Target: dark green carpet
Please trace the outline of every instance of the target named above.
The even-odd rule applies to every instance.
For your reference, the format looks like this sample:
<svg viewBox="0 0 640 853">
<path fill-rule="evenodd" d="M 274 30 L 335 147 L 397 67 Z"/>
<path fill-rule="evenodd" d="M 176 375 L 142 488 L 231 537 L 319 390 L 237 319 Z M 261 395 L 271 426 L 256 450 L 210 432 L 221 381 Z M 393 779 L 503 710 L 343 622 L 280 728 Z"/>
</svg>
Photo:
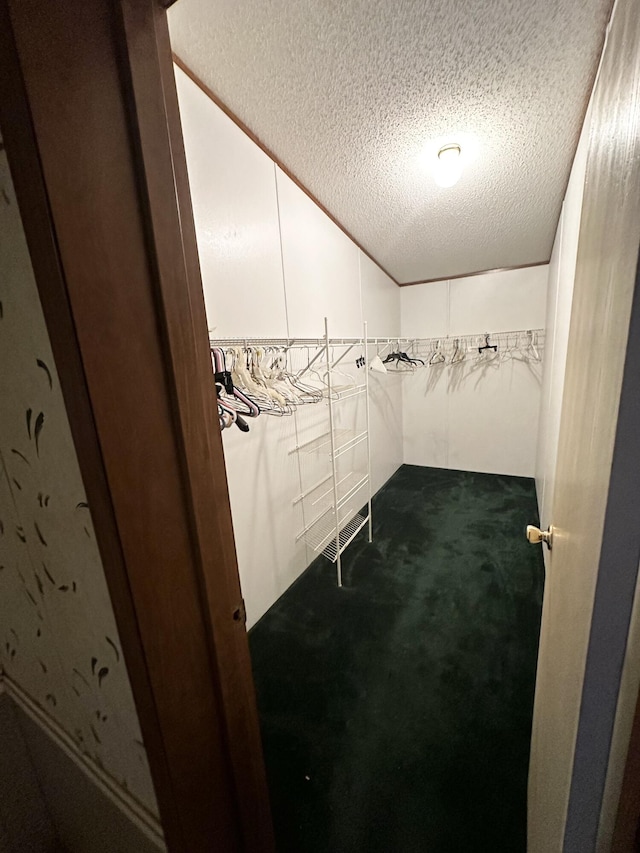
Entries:
<svg viewBox="0 0 640 853">
<path fill-rule="evenodd" d="M 344 555 L 344 589 L 335 586 L 335 567 L 323 558 L 318 558 L 251 631 L 250 640 L 279 853 L 395 853 L 469 851 L 525 853 L 526 789 L 531 718 L 543 579 L 542 550 L 525 542 L 524 525 L 538 522 L 534 483 L 531 479 L 403 466 L 374 498 L 374 543 L 361 534 Z"/>
</svg>

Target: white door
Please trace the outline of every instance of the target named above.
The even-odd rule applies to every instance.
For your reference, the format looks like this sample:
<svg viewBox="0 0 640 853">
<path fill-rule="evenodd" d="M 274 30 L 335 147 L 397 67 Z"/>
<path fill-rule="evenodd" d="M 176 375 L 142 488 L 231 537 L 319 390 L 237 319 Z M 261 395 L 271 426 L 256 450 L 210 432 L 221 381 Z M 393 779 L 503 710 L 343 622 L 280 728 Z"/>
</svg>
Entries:
<svg viewBox="0 0 640 853">
<path fill-rule="evenodd" d="M 534 713 L 529 784 L 528 853 L 591 853 L 595 848 L 610 739 L 640 550 L 639 442 L 640 430 L 640 366 L 635 338 L 627 348 L 634 298 L 640 238 L 640 3 L 636 0 L 618 0 L 593 98 L 592 117 L 569 340 L 552 517 L 554 539 L 545 587 Z M 636 514 L 639 524 L 628 523 Z"/>
</svg>

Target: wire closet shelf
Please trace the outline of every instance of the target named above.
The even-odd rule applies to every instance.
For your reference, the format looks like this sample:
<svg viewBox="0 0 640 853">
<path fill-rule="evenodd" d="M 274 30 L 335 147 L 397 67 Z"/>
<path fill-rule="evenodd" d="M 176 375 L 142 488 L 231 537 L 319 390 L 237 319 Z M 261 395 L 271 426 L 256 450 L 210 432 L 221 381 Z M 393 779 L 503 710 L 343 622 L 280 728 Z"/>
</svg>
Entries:
<svg viewBox="0 0 640 853">
<path fill-rule="evenodd" d="M 382 355 L 385 349 L 392 347 L 425 351 L 452 348 L 458 345 L 460 349 L 472 352 L 488 343 L 512 351 L 525 348 L 532 343 L 536 348 L 543 349 L 545 341 L 545 330 L 541 328 L 530 328 L 526 329 L 504 330 L 496 332 L 481 332 L 441 335 L 429 337 L 411 336 L 398 336 L 366 337 L 367 346 L 375 346 L 378 355 Z M 292 337 L 233 337 L 221 338 L 214 335 L 215 330 L 210 330 L 210 344 L 221 348 L 240 347 L 247 349 L 258 347 L 270 347 L 284 350 L 313 349 L 319 350 L 318 356 L 322 355 L 327 343 L 326 337 L 314 338 Z M 328 339 L 330 347 L 348 347 L 353 348 L 364 343 L 362 337 L 336 337 Z"/>
<path fill-rule="evenodd" d="M 359 338 L 330 338 L 328 318 L 325 318 L 325 337 L 314 341 L 296 341 L 302 347 L 314 345 L 320 349 L 310 365 L 324 354 L 324 376 L 327 386 L 328 430 L 296 445 L 290 453 L 323 454 L 328 457 L 329 469 L 319 482 L 299 495 L 293 503 L 304 503 L 304 518 L 311 517 L 299 535 L 314 552 L 321 553 L 336 565 L 337 585 L 342 587 L 342 555 L 361 530 L 368 526 L 368 540 L 372 542 L 371 474 L 368 342 L 367 323 L 363 323 L 363 335 Z M 334 369 L 356 345 L 362 350 L 361 365 L 364 369 L 364 380 L 347 388 L 336 388 Z M 365 421 L 363 429 L 337 427 L 338 409 L 344 400 L 350 400 L 361 395 L 365 398 Z M 366 445 L 366 460 L 364 470 L 358 470 L 352 452 L 361 445 Z M 349 454 L 354 467 L 346 473 L 339 470 L 339 460 Z"/>
<path fill-rule="evenodd" d="M 342 555 L 361 530 L 368 526 L 368 539 L 372 541 L 370 419 L 368 344 L 387 344 L 397 339 L 368 339 L 367 322 L 363 322 L 363 334 L 358 337 L 330 337 L 329 322 L 325 317 L 325 335 L 318 338 L 260 338 L 250 337 L 218 338 L 211 333 L 211 346 L 224 350 L 241 348 L 247 351 L 258 349 L 291 350 L 307 350 L 307 358 L 292 373 L 296 378 L 314 373 L 324 379 L 324 397 L 329 415 L 325 428 L 311 436 L 292 447 L 289 453 L 313 457 L 315 465 L 324 469 L 317 483 L 301 492 L 293 501 L 294 505 L 303 504 L 303 528 L 295 540 L 303 539 L 310 549 L 323 555 L 335 564 L 338 587 L 342 585 Z M 364 422 L 359 428 L 338 426 L 340 408 L 344 402 L 357 398 L 364 399 Z M 365 369 L 358 374 L 363 378 L 343 386 L 336 383 L 337 365 L 344 367 L 346 357 L 357 346 L 359 357 L 356 367 Z M 362 446 L 365 451 L 365 461 L 357 464 L 355 451 Z"/>
</svg>

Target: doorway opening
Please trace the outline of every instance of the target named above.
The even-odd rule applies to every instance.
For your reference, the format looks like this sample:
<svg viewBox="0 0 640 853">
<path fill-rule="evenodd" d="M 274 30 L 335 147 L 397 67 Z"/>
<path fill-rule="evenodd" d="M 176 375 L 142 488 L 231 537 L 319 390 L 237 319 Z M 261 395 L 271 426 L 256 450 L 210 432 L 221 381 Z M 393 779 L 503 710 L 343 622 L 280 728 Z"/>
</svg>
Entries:
<svg viewBox="0 0 640 853">
<path fill-rule="evenodd" d="M 631 850 L 640 798 L 633 786 L 634 709 L 640 681 L 636 591 L 640 538 L 637 310 L 640 14 L 633 0 L 599 1 L 518 7 L 464 20 L 413 4 L 371 12 L 349 2 L 333 14 L 289 3 L 275 9 L 183 0 L 171 6 L 174 69 L 165 11 L 152 2 L 1 3 L 0 112 L 8 159 L 96 536 L 169 850 L 273 850 L 263 751 L 280 849 L 421 849 L 425 846 L 497 847 L 500 827 L 506 849 Z M 553 550 L 525 543 L 524 526 L 538 525 L 531 538 L 552 541 Z M 459 75 L 437 76 L 459 56 Z M 91 677 L 110 685 L 97 659 Z M 261 746 L 253 684 L 262 716 Z"/>
<path fill-rule="evenodd" d="M 182 0 L 169 11 L 177 87 L 198 241 L 231 506 L 277 840 L 281 850 L 420 849 L 420 845 L 526 849 L 528 770 L 544 571 L 543 548 L 532 548 L 523 536 L 527 524 L 549 526 L 589 125 L 585 117 L 610 9 L 608 2 L 594 4 L 588 26 L 567 36 L 589 44 L 581 68 L 568 69 L 574 92 L 539 91 L 522 110 L 525 123 L 537 97 L 567 117 L 567 158 L 554 196 L 554 215 L 535 213 L 537 201 L 528 193 L 533 230 L 511 215 L 508 228 L 495 225 L 511 203 L 506 189 L 499 212 L 489 202 L 492 170 L 509 171 L 511 152 L 502 147 L 468 104 L 445 127 L 417 93 L 405 116 L 391 97 L 385 104 L 396 125 L 357 112 L 368 86 L 383 101 L 387 95 L 368 48 L 385 33 L 389 52 L 415 8 L 393 35 L 384 18 L 368 23 L 350 6 L 326 50 L 347 52 L 347 68 L 327 72 L 327 57 L 313 49 L 327 20 L 297 15 L 296 9 L 224 16 L 223 9 Z M 418 104 L 424 112 L 416 139 L 400 129 Z M 350 163 L 379 175 L 379 186 L 347 176 Z M 378 143 L 361 151 L 347 130 L 367 138 L 375 121 Z M 502 234 L 488 255 L 480 222 Z M 441 174 L 441 153 L 456 159 L 456 178 Z M 411 58 L 402 66 L 407 92 L 417 83 Z M 464 230 L 460 214 L 469 203 L 474 226 Z M 435 34 L 420 30 L 418 56 Z M 552 183 L 553 166 L 545 162 L 539 180 Z M 351 87 L 340 101 L 341 70 Z M 392 178 L 384 178 L 387 159 L 393 154 Z"/>
</svg>

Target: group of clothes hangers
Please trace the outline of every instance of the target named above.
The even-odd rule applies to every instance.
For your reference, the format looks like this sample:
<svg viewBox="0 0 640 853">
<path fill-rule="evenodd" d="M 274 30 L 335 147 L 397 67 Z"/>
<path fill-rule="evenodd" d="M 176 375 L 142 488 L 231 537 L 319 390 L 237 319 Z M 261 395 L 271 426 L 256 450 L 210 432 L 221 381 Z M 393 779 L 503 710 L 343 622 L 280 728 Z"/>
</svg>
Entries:
<svg viewBox="0 0 640 853">
<path fill-rule="evenodd" d="M 416 339 L 410 342 L 410 355 L 403 353 L 392 353 L 385 361 L 394 359 L 397 365 L 406 365 L 413 371 L 420 364 L 424 366 L 455 365 L 467 361 L 496 364 L 509 360 L 517 360 L 527 362 L 540 362 L 542 358 L 540 351 L 541 347 L 537 329 L 528 331 L 500 333 L 494 335 L 486 333 L 480 336 L 462 336 L 451 339 L 432 339 L 424 340 Z M 414 355 L 415 349 L 426 355 L 424 360 Z"/>
<path fill-rule="evenodd" d="M 537 330 L 527 330 L 526 332 L 502 333 L 496 336 L 484 335 L 484 343 L 477 347 L 476 361 L 486 360 L 500 362 L 511 360 L 517 360 L 527 362 L 540 362 L 542 358 Z"/>
<path fill-rule="evenodd" d="M 395 365 L 395 370 L 392 372 L 403 372 L 407 370 L 413 371 L 417 368 L 418 364 L 424 366 L 424 360 L 417 357 L 411 357 L 406 352 L 396 351 L 388 354 L 382 361 L 383 365 L 391 364 Z"/>
<path fill-rule="evenodd" d="M 218 347 L 212 347 L 211 351 L 214 373 L 220 429 L 230 428 L 234 423 L 242 432 L 249 432 L 249 426 L 244 417 L 257 417 L 260 413 L 260 408 L 243 393 L 241 389 L 234 384 L 232 372 L 227 369 L 227 363 L 224 351 Z"/>
<path fill-rule="evenodd" d="M 336 360 L 324 346 L 307 343 L 297 345 L 296 351 L 307 352 L 306 365 L 291 367 L 291 345 L 249 344 L 211 347 L 220 428 L 225 429 L 235 425 L 243 432 L 249 431 L 249 420 L 262 414 L 276 416 L 292 415 L 298 406 L 318 402 L 330 396 L 334 399 L 361 391 L 364 385 L 357 385 L 353 376 L 344 369 L 344 358 L 357 344 L 346 342 L 338 345 L 349 347 Z M 541 362 L 540 344 L 538 330 L 531 330 L 440 339 L 399 339 L 395 341 L 397 348 L 382 358 L 385 350 L 394 345 L 390 339 L 367 363 L 364 345 L 355 362 L 356 372 L 363 368 L 382 373 L 392 372 L 399 373 L 413 372 L 420 368 L 460 364 L 467 361 L 494 366 L 509 359 L 530 362 Z"/>
<path fill-rule="evenodd" d="M 336 395 L 356 387 L 353 377 L 333 366 L 329 367 L 315 358 L 308 357 L 307 364 L 297 371 L 289 367 L 288 348 L 279 346 L 232 346 L 224 348 L 216 345 L 210 347 L 214 372 L 220 428 L 225 429 L 234 425 L 245 432 L 250 431 L 246 418 L 254 418 L 260 415 L 284 416 L 292 415 L 298 406 L 318 403 L 329 394 L 329 371 L 331 375 L 331 393 Z"/>
</svg>

